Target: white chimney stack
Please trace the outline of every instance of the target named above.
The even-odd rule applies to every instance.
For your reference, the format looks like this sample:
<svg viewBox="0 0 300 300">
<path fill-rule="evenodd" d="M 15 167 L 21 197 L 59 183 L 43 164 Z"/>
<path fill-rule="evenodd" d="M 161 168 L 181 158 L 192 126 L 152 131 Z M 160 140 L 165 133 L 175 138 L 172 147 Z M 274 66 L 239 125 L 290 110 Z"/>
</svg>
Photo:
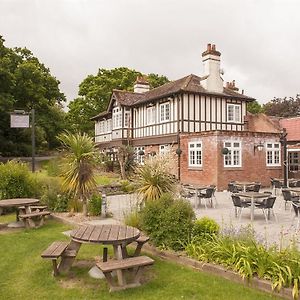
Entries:
<svg viewBox="0 0 300 300">
<path fill-rule="evenodd" d="M 202 57 L 204 68 L 204 75 L 205 79 L 202 80 L 201 83 L 205 89 L 209 91 L 210 92 L 219 92 L 219 93 L 223 92 L 223 80 L 220 75 L 220 58 L 221 54 L 218 50 L 217 52 L 215 45 L 208 44 L 207 46 L 207 50 L 202 53 Z"/>
<path fill-rule="evenodd" d="M 150 86 L 148 81 L 147 80 L 144 76 L 138 76 L 135 82 L 134 87 L 134 92 L 137 93 L 142 93 L 146 92 L 150 90 Z"/>
</svg>

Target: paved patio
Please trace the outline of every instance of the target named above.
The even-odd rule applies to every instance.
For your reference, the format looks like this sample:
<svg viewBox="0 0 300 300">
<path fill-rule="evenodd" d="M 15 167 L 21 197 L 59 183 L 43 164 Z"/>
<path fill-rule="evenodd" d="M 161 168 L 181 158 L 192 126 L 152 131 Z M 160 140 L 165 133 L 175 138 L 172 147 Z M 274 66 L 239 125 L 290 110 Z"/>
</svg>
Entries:
<svg viewBox="0 0 300 300">
<path fill-rule="evenodd" d="M 278 195 L 274 207 L 274 211 L 277 216 L 278 221 L 277 223 L 272 215 L 271 220 L 266 224 L 264 216 L 260 209 L 255 209 L 254 214 L 254 219 L 252 224 L 250 218 L 250 208 L 245 208 L 242 213 L 241 222 L 235 217 L 233 204 L 229 192 L 225 192 L 216 192 L 216 196 L 218 204 L 216 208 L 210 208 L 205 209 L 204 205 L 199 208 L 194 208 L 197 219 L 206 216 L 211 217 L 217 221 L 222 228 L 232 228 L 237 229 L 244 226 L 252 225 L 257 235 L 258 239 L 269 245 L 274 243 L 285 246 L 289 244 L 291 240 L 300 241 L 300 231 L 296 231 L 297 219 L 294 220 L 294 210 L 290 211 L 290 206 L 287 206 L 287 210 L 284 209 L 284 201 L 282 195 Z M 136 207 L 137 197 L 134 193 L 129 195 L 124 195 L 108 196 L 108 210 L 113 213 L 113 218 L 120 221 L 124 220 L 124 215 Z M 267 192 L 267 189 L 262 190 Z"/>
</svg>

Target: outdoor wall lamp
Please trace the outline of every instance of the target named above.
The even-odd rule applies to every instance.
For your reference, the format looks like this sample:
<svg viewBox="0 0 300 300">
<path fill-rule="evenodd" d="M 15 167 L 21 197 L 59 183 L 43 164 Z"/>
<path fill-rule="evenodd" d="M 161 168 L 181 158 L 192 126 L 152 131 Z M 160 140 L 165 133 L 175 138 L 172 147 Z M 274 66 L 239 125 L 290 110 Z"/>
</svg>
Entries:
<svg viewBox="0 0 300 300">
<path fill-rule="evenodd" d="M 178 147 L 176 150 L 176 153 L 179 157 L 182 153 L 182 150 Z"/>
<path fill-rule="evenodd" d="M 262 152 L 261 151 L 263 150 L 264 146 L 265 145 L 261 142 L 258 143 L 260 144 L 255 144 L 254 147 L 254 154 L 255 152 L 256 151 Z"/>
<path fill-rule="evenodd" d="M 227 155 L 229 153 L 229 149 L 227 148 L 222 148 L 221 152 L 223 155 Z"/>
</svg>

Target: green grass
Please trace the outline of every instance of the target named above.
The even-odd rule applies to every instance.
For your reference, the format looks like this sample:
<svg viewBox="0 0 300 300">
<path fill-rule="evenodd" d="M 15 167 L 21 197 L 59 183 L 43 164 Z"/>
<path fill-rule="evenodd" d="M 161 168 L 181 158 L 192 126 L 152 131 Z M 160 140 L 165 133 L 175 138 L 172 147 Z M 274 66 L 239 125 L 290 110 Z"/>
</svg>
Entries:
<svg viewBox="0 0 300 300">
<path fill-rule="evenodd" d="M 9 213 L 11 214 L 1 215 L 0 216 L 0 223 L 8 223 L 15 222 L 16 220 L 16 213 Z"/>
<path fill-rule="evenodd" d="M 65 225 L 48 220 L 45 226 L 38 229 L 4 234 L 0 234 L 0 298 L 5 300 L 16 299 L 95 299 L 99 300 L 118 299 L 146 299 L 199 299 L 203 300 L 212 299 L 250 300 L 277 299 L 272 296 L 214 276 L 203 273 L 172 263 L 163 261 L 155 258 L 155 265 L 145 272 L 146 283 L 140 287 L 110 294 L 105 279 L 98 280 L 90 278 L 87 273 L 88 267 L 72 267 L 70 274 L 65 276 L 59 276 L 55 278 L 51 275 L 52 265 L 50 261 L 41 259 L 40 254 L 52 241 L 69 239 L 60 232 L 70 229 Z M 95 256 L 100 254 L 100 246 L 84 244 L 81 248 L 77 260 L 84 259 L 94 260 Z"/>
<path fill-rule="evenodd" d="M 98 185 L 107 185 L 120 181 L 120 177 L 117 175 L 116 174 L 112 175 L 107 175 L 99 174 L 97 175 L 96 176 L 96 181 Z"/>
</svg>

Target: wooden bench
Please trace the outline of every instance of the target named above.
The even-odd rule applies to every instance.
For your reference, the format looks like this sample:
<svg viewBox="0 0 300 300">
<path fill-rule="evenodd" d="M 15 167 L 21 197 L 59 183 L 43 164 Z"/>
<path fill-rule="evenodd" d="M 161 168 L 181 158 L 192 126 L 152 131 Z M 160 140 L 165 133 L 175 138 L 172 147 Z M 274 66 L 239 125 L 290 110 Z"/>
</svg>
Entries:
<svg viewBox="0 0 300 300">
<path fill-rule="evenodd" d="M 136 248 L 134 252 L 133 257 L 139 256 L 141 252 L 143 245 L 148 242 L 150 238 L 149 237 L 145 235 L 141 235 L 139 238 L 134 241 L 135 242 L 137 243 Z M 125 258 L 129 257 L 126 247 L 123 247 L 122 249 L 123 253 L 123 257 Z"/>
<path fill-rule="evenodd" d="M 46 205 L 31 205 L 30 208 L 32 212 L 39 211 L 43 211 L 48 208 Z M 18 208 L 21 213 L 25 213 L 25 206 L 22 206 L 18 207 Z"/>
<path fill-rule="evenodd" d="M 53 264 L 53 275 L 56 276 L 60 273 L 58 271 L 57 262 L 58 258 L 62 256 L 67 257 L 75 257 L 76 255 L 76 251 L 72 250 L 68 250 L 67 248 L 69 244 L 68 242 L 60 241 L 54 241 L 41 255 L 41 257 L 47 259 L 51 259 Z"/>
<path fill-rule="evenodd" d="M 145 266 L 153 265 L 154 260 L 146 256 L 139 256 L 135 257 L 132 257 L 121 260 L 117 260 L 104 262 L 99 262 L 95 265 L 104 273 L 110 287 L 110 292 L 136 287 L 141 285 L 140 280 L 143 271 Z M 128 284 L 127 283 L 122 273 L 124 285 L 118 285 L 114 282 L 111 272 L 121 270 L 129 270 L 133 268 L 134 272 L 132 282 Z"/>
<path fill-rule="evenodd" d="M 24 220 L 26 228 L 30 228 L 39 227 L 43 225 L 44 223 L 44 217 L 51 214 L 51 212 L 47 211 L 37 211 L 35 212 L 23 214 L 19 214 L 19 218 Z"/>
</svg>

